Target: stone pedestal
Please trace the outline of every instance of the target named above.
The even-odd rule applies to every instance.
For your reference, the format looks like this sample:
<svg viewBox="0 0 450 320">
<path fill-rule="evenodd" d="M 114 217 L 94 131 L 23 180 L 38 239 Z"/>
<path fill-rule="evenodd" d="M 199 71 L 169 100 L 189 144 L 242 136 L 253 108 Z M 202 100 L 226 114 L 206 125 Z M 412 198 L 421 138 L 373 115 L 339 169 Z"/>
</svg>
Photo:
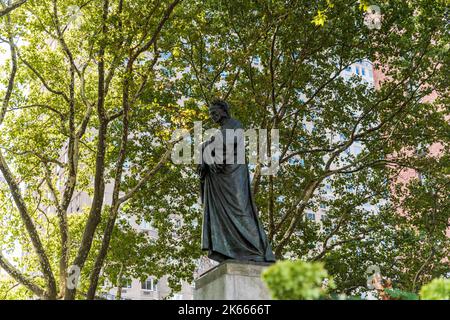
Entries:
<svg viewBox="0 0 450 320">
<path fill-rule="evenodd" d="M 231 260 L 227 260 L 204 273 L 195 281 L 194 300 L 267 300 L 271 298 L 268 290 L 261 278 L 261 274 L 264 269 L 271 265 L 270 263 L 265 263 Z"/>
</svg>

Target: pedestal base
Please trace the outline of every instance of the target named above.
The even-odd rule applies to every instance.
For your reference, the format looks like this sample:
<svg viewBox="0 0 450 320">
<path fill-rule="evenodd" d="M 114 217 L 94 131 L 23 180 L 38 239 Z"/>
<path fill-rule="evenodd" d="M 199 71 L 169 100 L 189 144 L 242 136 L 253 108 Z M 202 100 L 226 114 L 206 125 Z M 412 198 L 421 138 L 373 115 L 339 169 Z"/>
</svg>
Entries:
<svg viewBox="0 0 450 320">
<path fill-rule="evenodd" d="M 199 278 L 195 280 L 194 300 L 266 300 L 271 299 L 269 292 L 261 278 L 261 274 L 264 269 L 271 265 L 271 263 L 263 263 L 247 261 L 227 260 L 213 268 L 202 274 Z"/>
</svg>

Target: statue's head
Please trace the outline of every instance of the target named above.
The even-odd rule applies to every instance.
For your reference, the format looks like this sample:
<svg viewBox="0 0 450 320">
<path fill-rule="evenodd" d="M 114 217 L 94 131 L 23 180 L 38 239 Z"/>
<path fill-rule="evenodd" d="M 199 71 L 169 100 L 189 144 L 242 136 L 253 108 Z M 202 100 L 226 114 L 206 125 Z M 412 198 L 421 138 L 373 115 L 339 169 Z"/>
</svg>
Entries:
<svg viewBox="0 0 450 320">
<path fill-rule="evenodd" d="M 212 102 L 209 107 L 209 113 L 212 120 L 216 123 L 220 123 L 222 120 L 230 117 L 229 110 L 229 106 L 227 102 L 223 100 L 217 99 Z"/>
</svg>

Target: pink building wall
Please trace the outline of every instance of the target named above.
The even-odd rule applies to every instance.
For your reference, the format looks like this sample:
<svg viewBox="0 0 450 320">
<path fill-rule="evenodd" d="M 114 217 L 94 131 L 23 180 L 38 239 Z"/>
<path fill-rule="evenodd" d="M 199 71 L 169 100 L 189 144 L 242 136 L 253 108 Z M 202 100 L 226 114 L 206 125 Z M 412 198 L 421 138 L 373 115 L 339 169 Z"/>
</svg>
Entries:
<svg viewBox="0 0 450 320">
<path fill-rule="evenodd" d="M 409 168 L 405 168 L 399 174 L 396 181 L 391 189 L 395 196 L 395 184 L 399 184 L 406 185 L 413 179 L 419 179 L 419 174 L 416 170 Z M 438 157 L 443 154 L 444 147 L 441 143 L 437 142 L 431 145 L 428 149 L 428 155 L 432 157 Z M 378 90 L 381 86 L 386 77 L 381 70 L 374 68 L 373 72 L 375 89 Z M 438 96 L 437 92 L 433 91 L 432 93 L 426 96 L 422 100 L 422 102 L 433 102 Z M 450 237 L 450 226 L 447 230 L 447 236 Z M 445 118 L 450 121 L 450 114 Z M 414 151 L 407 151 L 407 155 L 411 153 Z M 400 208 L 400 214 L 405 214 Z"/>
</svg>

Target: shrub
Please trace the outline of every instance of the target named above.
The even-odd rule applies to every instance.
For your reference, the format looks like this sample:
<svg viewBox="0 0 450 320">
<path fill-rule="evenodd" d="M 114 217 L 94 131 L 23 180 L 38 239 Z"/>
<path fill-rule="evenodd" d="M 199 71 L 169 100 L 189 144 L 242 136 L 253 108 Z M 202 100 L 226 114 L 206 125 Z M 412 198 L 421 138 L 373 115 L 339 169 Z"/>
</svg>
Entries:
<svg viewBox="0 0 450 320">
<path fill-rule="evenodd" d="M 409 292 L 397 289 L 385 289 L 385 293 L 389 296 L 389 300 L 417 300 L 419 299 L 418 295 L 412 292 Z"/>
<path fill-rule="evenodd" d="M 325 298 L 327 294 L 327 289 L 334 287 L 332 279 L 329 279 L 328 274 L 322 263 L 310 263 L 302 261 L 280 261 L 265 270 L 262 276 L 263 280 L 270 290 L 273 299 L 286 300 L 297 300 L 304 299 L 308 300 Z M 328 280 L 328 284 L 324 285 L 325 280 Z"/>
<path fill-rule="evenodd" d="M 420 296 L 422 300 L 450 300 L 450 279 L 439 278 L 431 280 L 431 282 L 423 286 L 420 291 Z"/>
</svg>

